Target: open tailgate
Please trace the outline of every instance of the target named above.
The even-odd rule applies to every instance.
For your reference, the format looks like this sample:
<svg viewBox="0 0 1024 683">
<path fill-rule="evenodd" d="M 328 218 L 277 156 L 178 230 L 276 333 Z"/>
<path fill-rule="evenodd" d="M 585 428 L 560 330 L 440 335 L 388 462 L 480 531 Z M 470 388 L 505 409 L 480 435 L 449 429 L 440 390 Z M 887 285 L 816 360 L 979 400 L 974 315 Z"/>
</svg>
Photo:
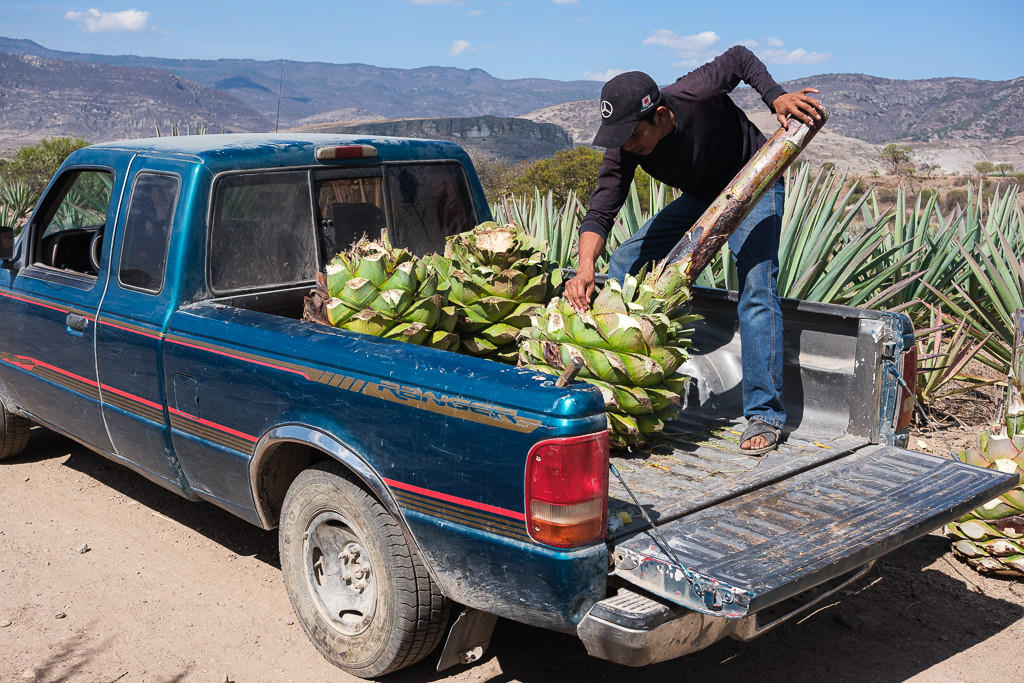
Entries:
<svg viewBox="0 0 1024 683">
<path fill-rule="evenodd" d="M 1016 485 L 1018 477 L 892 446 L 867 445 L 845 436 L 830 443 L 787 441 L 781 449 L 761 459 L 738 455 L 734 449 L 699 447 L 657 453 L 641 459 L 613 459 L 636 498 L 647 508 L 660 534 L 652 533 L 620 482 L 612 478 L 610 514 L 614 527 L 619 519 L 626 523 L 613 541 L 614 575 L 686 608 L 714 615 L 740 619 L 859 567 L 952 520 Z"/>
</svg>

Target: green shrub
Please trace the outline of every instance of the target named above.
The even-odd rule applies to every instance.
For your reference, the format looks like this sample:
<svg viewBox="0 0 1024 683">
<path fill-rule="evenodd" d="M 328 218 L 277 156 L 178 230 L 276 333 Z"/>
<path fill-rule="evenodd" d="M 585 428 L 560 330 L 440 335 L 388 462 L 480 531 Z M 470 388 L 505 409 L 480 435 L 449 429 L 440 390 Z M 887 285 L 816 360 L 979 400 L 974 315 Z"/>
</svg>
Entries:
<svg viewBox="0 0 1024 683">
<path fill-rule="evenodd" d="M 45 138 L 38 144 L 24 147 L 18 150 L 10 161 L 4 164 L 0 173 L 0 179 L 10 183 L 22 181 L 35 193 L 40 194 L 46 186 L 60 165 L 72 152 L 89 144 L 84 138 L 58 137 L 56 138 Z"/>
</svg>

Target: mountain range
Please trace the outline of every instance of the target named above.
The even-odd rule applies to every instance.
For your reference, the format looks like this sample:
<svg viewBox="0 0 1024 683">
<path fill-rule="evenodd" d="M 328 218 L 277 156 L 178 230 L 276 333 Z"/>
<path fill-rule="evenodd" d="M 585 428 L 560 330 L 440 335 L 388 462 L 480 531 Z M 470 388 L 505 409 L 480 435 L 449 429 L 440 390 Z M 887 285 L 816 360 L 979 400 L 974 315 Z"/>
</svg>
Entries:
<svg viewBox="0 0 1024 683">
<path fill-rule="evenodd" d="M 166 133 L 175 127 L 220 132 L 296 129 L 435 136 L 458 141 L 468 148 L 511 161 L 538 159 L 575 144 L 589 144 L 598 125 L 599 82 L 496 78 L 479 69 L 436 67 L 398 69 L 359 64 L 243 60 L 182 60 L 53 51 L 32 41 L 0 37 L 0 156 L 47 136 L 74 135 L 93 142 Z M 1019 170 L 1024 166 L 1024 77 L 1006 81 L 948 78 L 921 80 L 893 80 L 858 74 L 827 74 L 781 83 L 789 91 L 815 86 L 831 112 L 830 122 L 814 144 L 810 160 L 829 160 L 857 174 L 878 169 L 879 147 L 892 141 L 913 146 L 918 159 L 947 172 L 970 172 L 975 161 L 1009 162 Z M 732 93 L 735 100 L 767 134 L 778 125 L 753 90 L 742 86 Z"/>
</svg>

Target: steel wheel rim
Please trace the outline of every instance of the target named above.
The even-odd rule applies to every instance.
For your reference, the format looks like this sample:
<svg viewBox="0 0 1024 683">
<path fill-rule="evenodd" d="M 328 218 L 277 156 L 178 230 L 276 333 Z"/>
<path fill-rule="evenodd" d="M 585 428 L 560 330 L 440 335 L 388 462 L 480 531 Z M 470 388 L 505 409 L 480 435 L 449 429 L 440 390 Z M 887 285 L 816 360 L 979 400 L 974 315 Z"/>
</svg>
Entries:
<svg viewBox="0 0 1024 683">
<path fill-rule="evenodd" d="M 373 621 L 377 603 L 376 571 L 366 550 L 365 542 L 355 526 L 344 516 L 335 511 L 322 511 L 312 518 L 304 534 L 303 547 L 306 580 L 316 608 L 330 625 L 346 636 L 356 636 L 367 630 Z"/>
</svg>

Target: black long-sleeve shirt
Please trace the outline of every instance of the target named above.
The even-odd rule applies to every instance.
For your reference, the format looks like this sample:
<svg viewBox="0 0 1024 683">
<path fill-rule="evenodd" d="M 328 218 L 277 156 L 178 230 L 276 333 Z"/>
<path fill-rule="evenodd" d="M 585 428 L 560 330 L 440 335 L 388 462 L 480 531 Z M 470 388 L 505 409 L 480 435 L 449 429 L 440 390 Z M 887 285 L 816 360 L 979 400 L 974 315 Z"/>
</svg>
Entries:
<svg viewBox="0 0 1024 683">
<path fill-rule="evenodd" d="M 762 62 L 744 46 L 736 46 L 661 90 L 667 105 L 676 117 L 676 130 L 660 141 L 651 154 L 643 156 L 631 154 L 619 148 L 607 148 L 599 173 L 598 186 L 591 198 L 580 232 L 595 232 L 606 238 L 628 194 L 635 170 L 639 166 L 656 179 L 700 199 L 713 200 L 749 159 L 766 141 L 765 137 L 728 95 L 742 81 L 753 87 L 770 109 L 774 99 L 786 92 L 770 75 Z"/>
</svg>

